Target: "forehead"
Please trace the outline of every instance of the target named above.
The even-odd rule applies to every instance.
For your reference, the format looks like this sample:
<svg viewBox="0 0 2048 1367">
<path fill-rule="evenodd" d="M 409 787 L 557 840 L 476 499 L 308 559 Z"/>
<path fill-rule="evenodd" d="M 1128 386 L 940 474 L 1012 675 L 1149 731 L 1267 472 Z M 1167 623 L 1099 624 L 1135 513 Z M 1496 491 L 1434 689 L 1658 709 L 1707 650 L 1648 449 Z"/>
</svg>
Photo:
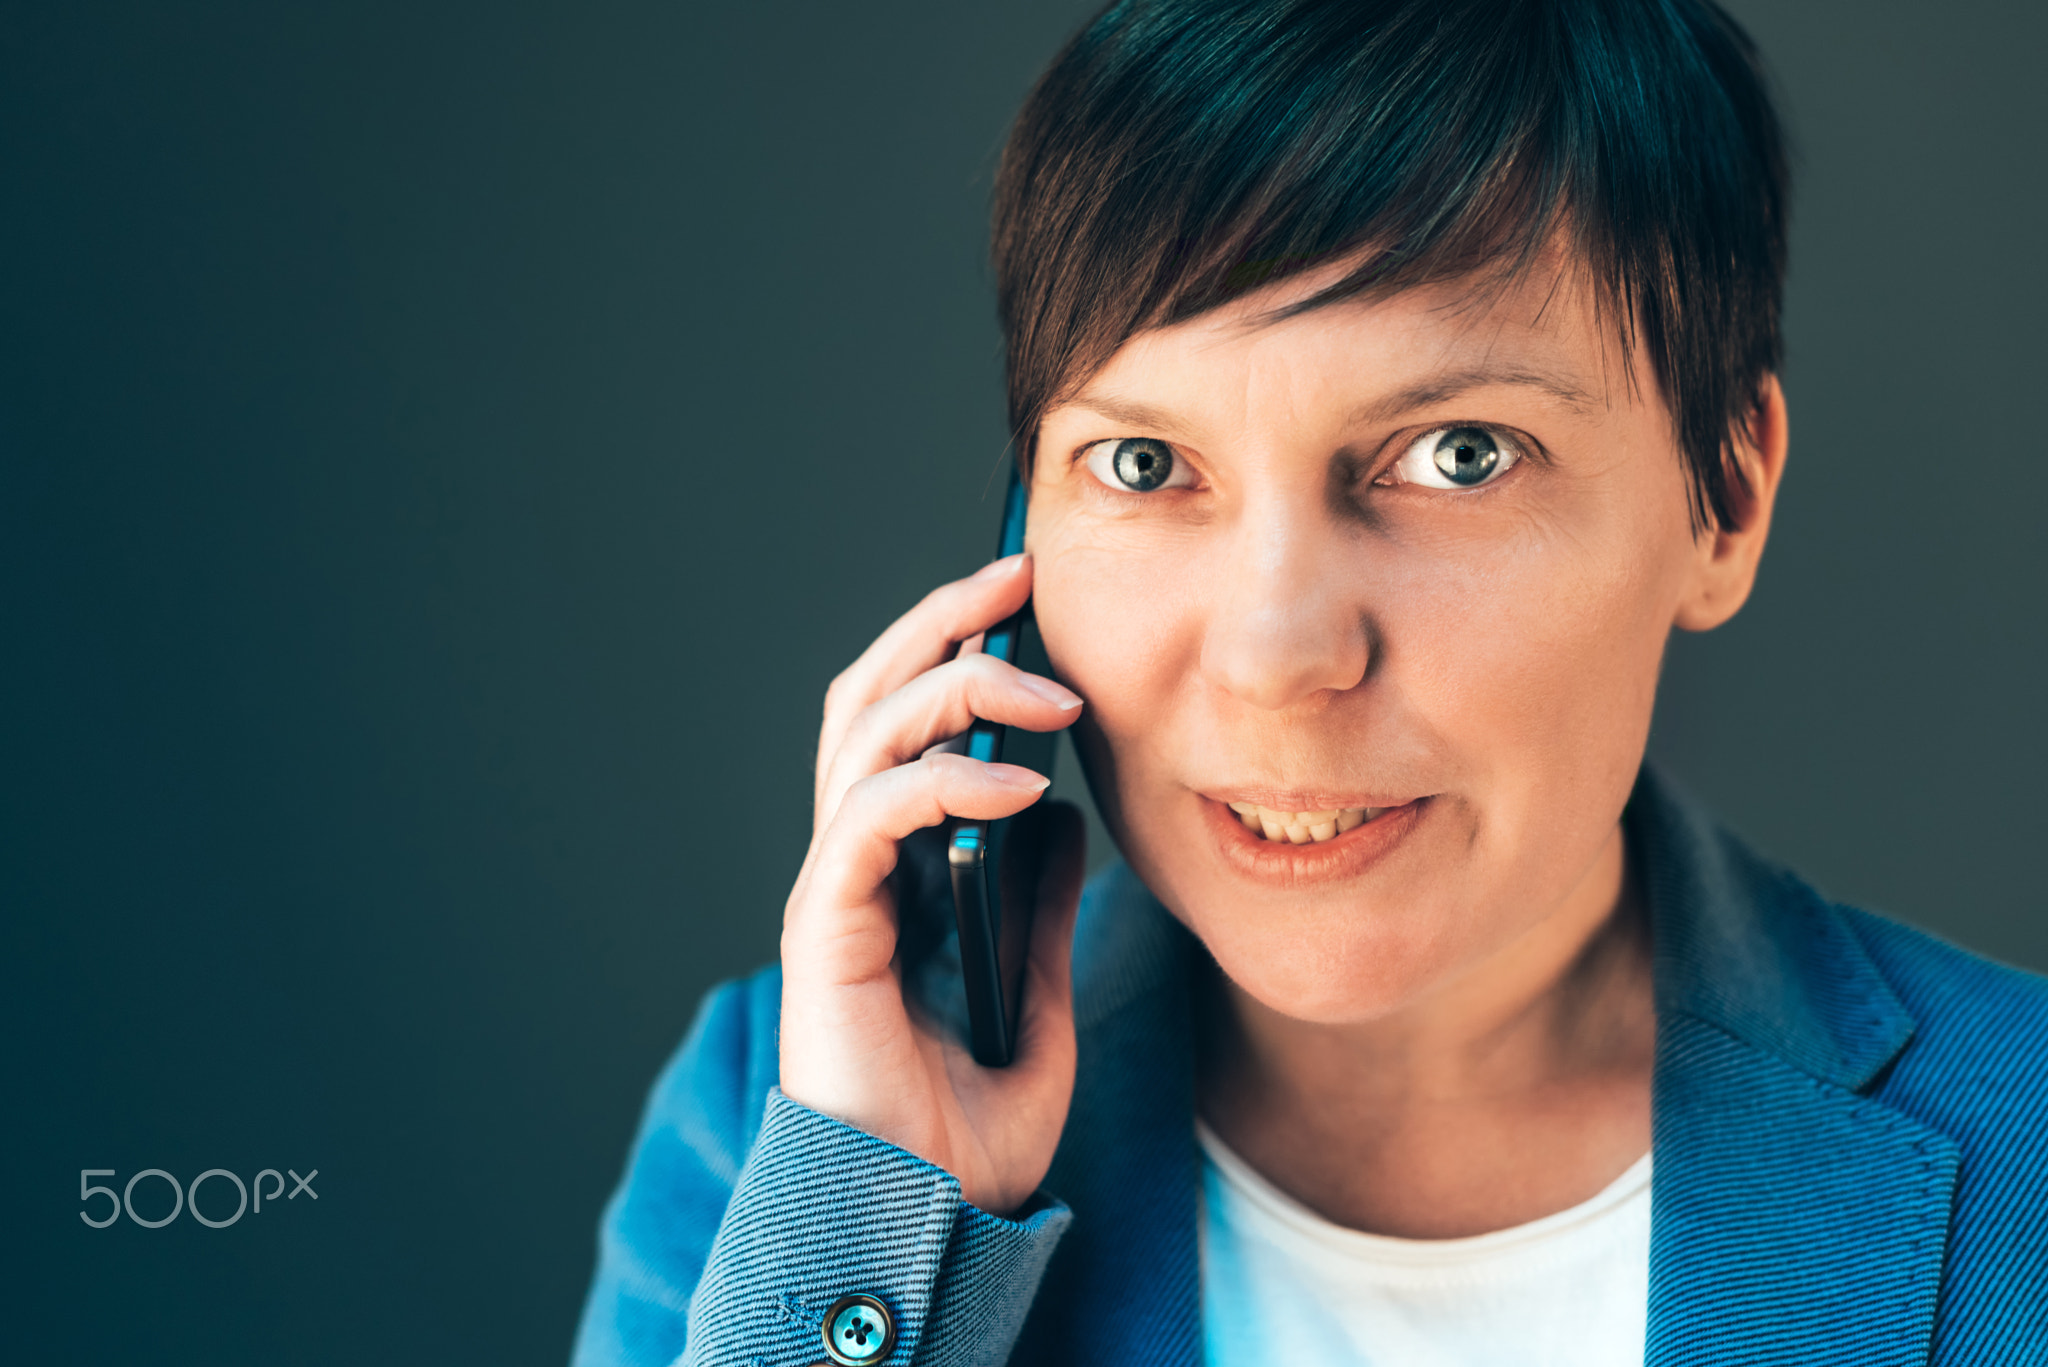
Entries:
<svg viewBox="0 0 2048 1367">
<path fill-rule="evenodd" d="M 1289 313 L 1350 272 L 1350 260 L 1296 276 L 1180 323 L 1138 333 L 1047 418 L 1051 424 L 1069 407 L 1111 415 L 1135 405 L 1193 415 L 1225 408 L 1252 410 L 1295 421 L 1333 409 L 1366 420 L 1382 408 L 1413 408 L 1479 388 L 1509 388 L 1591 415 L 1642 400 L 1619 327 L 1585 270 L 1555 254 L 1512 277 L 1470 279 L 1418 286 L 1381 298 L 1343 300 Z"/>
</svg>

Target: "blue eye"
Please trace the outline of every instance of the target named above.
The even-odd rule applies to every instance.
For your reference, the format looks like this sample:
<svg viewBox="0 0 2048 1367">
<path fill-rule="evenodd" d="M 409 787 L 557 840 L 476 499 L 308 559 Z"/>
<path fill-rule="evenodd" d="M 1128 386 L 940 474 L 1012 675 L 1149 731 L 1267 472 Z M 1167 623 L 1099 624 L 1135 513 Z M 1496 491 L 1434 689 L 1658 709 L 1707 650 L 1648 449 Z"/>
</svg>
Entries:
<svg viewBox="0 0 2048 1367">
<path fill-rule="evenodd" d="M 1481 486 L 1499 477 L 1521 459 L 1521 452 L 1510 442 L 1488 429 L 1472 425 L 1433 430 L 1412 443 L 1389 471 L 1392 482 L 1409 483 L 1437 489 L 1466 489 Z"/>
<path fill-rule="evenodd" d="M 1192 483 L 1191 472 L 1176 456 L 1169 443 L 1149 438 L 1123 438 L 1094 443 L 1089 449 L 1085 465 L 1097 480 L 1111 488 L 1134 493 L 1148 493 L 1164 487 L 1182 487 Z"/>
<path fill-rule="evenodd" d="M 1458 428 L 1445 433 L 1436 444 L 1432 459 L 1437 468 L 1447 479 L 1461 486 L 1470 486 L 1484 482 L 1500 464 L 1500 452 L 1492 438 L 1480 428 Z"/>
</svg>

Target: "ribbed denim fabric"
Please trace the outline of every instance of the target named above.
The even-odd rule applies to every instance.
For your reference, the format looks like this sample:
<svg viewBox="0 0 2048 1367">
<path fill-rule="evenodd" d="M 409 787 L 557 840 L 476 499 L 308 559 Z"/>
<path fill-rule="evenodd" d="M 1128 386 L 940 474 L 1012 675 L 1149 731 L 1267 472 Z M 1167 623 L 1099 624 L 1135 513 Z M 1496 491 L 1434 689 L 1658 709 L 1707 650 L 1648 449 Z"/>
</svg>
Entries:
<svg viewBox="0 0 2048 1367">
<path fill-rule="evenodd" d="M 891 1307 L 899 1332 L 890 1363 L 1001 1364 L 1072 1213 L 1062 1203 L 1036 1198 L 1016 1220 L 995 1217 L 962 1201 L 958 1180 L 919 1158 L 789 1100 L 773 1085 L 779 982 L 772 971 L 715 990 L 654 1091 L 626 1183 L 608 1206 L 601 1233 L 599 1269 L 575 1348 L 575 1364 L 808 1364 L 823 1360 L 821 1327 L 828 1304 L 849 1291 L 876 1295 Z"/>
<path fill-rule="evenodd" d="M 1992 963 L 1880 918 L 1832 904 L 1740 844 L 1646 769 L 1624 821 L 1651 908 L 1658 1017 L 1647 1364 L 2048 1364 L 2048 980 Z M 626 1179 L 602 1221 L 598 1268 L 575 1349 L 578 1367 L 699 1363 L 796 1367 L 822 1361 L 822 1309 L 849 1290 L 881 1295 L 900 1325 L 890 1364 L 1197 1364 L 1201 1355 L 1190 980 L 1200 949 L 1125 868 L 1115 865 L 1087 889 L 1075 949 L 1079 1071 L 1072 1111 L 1043 1193 L 1021 1220 L 1001 1220 L 961 1204 L 957 1182 L 919 1159 L 786 1100 L 774 1089 L 779 980 L 773 970 L 715 991 L 652 1095 Z"/>
<path fill-rule="evenodd" d="M 815 1361 L 821 1345 L 820 1328 L 830 1303 L 849 1290 L 875 1295 L 891 1308 L 904 1351 L 952 1363 L 1002 1363 L 1029 1308 L 1046 1262 L 1072 1216 L 1063 1204 L 1039 1209 L 1020 1222 L 995 1217 L 962 1202 L 960 1184 L 947 1173 L 871 1136 L 791 1102 L 777 1090 L 771 1092 L 761 1133 L 741 1174 L 693 1301 L 685 1364 Z M 802 1203 L 788 1200 L 793 1189 L 805 1194 Z"/>
</svg>

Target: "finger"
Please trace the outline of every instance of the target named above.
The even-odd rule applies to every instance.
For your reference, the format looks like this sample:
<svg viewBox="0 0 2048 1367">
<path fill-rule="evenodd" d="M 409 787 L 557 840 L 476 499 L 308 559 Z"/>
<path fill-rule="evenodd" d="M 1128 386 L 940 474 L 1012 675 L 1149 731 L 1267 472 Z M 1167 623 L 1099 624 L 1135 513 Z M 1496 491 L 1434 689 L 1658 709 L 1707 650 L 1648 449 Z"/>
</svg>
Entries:
<svg viewBox="0 0 2048 1367">
<path fill-rule="evenodd" d="M 1027 1068 L 1060 1062 L 1054 1055 L 1070 1054 L 1073 1047 L 1071 950 L 1080 896 L 1085 877 L 1086 829 L 1079 809 L 1067 802 L 1050 803 L 1046 812 L 1045 851 L 1035 904 L 1015 1064 Z"/>
<path fill-rule="evenodd" d="M 977 718 L 1039 732 L 1059 730 L 1079 717 L 1083 699 L 1061 685 L 987 655 L 967 655 L 926 671 L 862 711 L 849 726 L 824 774 L 816 799 L 816 823 L 828 823 L 847 787 L 864 777 L 918 757 L 935 744 L 965 732 Z"/>
<path fill-rule="evenodd" d="M 1028 556 L 1016 555 L 993 562 L 974 575 L 937 588 L 895 622 L 828 686 L 818 751 L 820 772 L 828 767 L 846 725 L 862 709 L 926 671 L 954 656 L 956 646 L 1015 613 L 1029 597 L 1031 576 Z"/>
<path fill-rule="evenodd" d="M 937 587 L 889 626 L 844 673 L 846 699 L 856 706 L 863 706 L 951 656 L 961 643 L 974 639 L 1021 608 L 1030 593 L 1031 563 L 1028 555 L 1021 553 L 995 560 L 969 576 Z"/>
<path fill-rule="evenodd" d="M 912 832 L 944 821 L 950 815 L 985 821 L 1011 815 L 1035 803 L 1048 782 L 1045 777 L 1014 765 L 984 763 L 960 756 L 939 754 L 873 774 L 849 787 L 830 825 L 817 837 L 786 912 L 783 939 L 785 968 L 817 973 L 823 982 L 835 985 L 864 981 L 886 970 L 895 945 L 895 921 L 882 887 L 897 862 L 899 842 Z"/>
</svg>

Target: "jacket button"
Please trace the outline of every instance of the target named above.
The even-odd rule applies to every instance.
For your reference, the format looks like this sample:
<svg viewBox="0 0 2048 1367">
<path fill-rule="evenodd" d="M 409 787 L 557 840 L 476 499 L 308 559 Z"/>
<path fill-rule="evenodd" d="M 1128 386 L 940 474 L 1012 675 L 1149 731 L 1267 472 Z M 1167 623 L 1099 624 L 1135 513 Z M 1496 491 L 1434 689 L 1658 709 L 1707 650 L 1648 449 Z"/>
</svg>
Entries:
<svg viewBox="0 0 2048 1367">
<path fill-rule="evenodd" d="M 891 1314 L 881 1300 L 871 1295 L 855 1293 L 842 1296 L 831 1305 L 824 1317 L 822 1328 L 825 1349 L 833 1362 L 844 1367 L 858 1367 L 881 1362 L 894 1345 L 895 1328 Z"/>
</svg>

